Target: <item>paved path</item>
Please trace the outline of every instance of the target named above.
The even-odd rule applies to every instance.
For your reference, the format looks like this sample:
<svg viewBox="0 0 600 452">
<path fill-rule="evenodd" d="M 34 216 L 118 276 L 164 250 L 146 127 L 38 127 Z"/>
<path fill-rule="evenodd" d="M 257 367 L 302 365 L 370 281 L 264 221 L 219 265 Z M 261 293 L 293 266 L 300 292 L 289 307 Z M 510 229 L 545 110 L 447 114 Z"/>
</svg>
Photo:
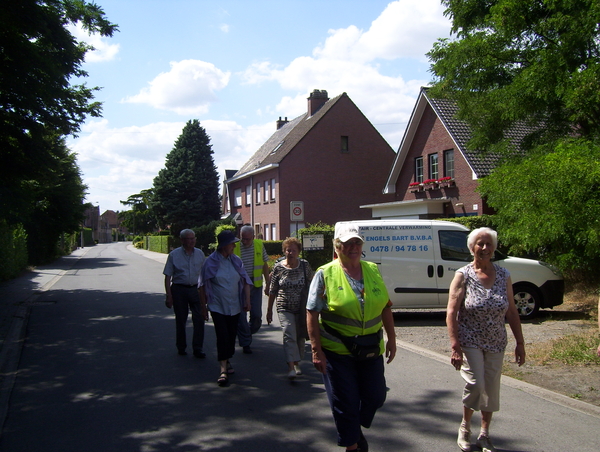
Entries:
<svg viewBox="0 0 600 452">
<path fill-rule="evenodd" d="M 292 383 L 286 380 L 278 325 L 264 326 L 254 339 L 254 355 L 235 354 L 236 373 L 229 388 L 216 387 L 217 368 L 212 323 L 206 323 L 206 360 L 177 356 L 173 342 L 174 328 L 170 311 L 164 309 L 161 271 L 167 256 L 138 250 L 121 243 L 83 249 L 0 287 L 0 332 L 3 344 L 0 353 L 2 393 L 1 405 L 3 426 L 0 451 L 171 451 L 248 451 L 275 452 L 336 451 L 334 429 L 320 377 L 308 363 L 304 363 L 305 375 Z M 367 434 L 372 452 L 421 451 L 456 451 L 455 437 L 460 414 L 461 379 L 443 356 L 401 342 L 396 360 L 386 368 L 388 399 Z M 532 452 L 596 451 L 600 408 L 503 377 L 502 410 L 494 418 L 493 433 L 499 451 Z"/>
</svg>

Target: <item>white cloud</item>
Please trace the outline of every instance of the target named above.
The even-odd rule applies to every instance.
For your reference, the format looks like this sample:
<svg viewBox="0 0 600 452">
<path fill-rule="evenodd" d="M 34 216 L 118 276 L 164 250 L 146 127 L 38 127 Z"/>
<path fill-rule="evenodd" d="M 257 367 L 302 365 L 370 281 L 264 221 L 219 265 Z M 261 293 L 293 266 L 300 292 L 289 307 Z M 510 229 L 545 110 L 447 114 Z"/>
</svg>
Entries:
<svg viewBox="0 0 600 452">
<path fill-rule="evenodd" d="M 343 29 L 329 31 L 330 36 L 326 40 L 324 45 L 316 48 L 312 54 L 316 57 L 322 59 L 341 59 L 362 62 L 370 62 L 379 58 L 389 60 L 401 58 L 409 58 L 425 61 L 425 54 L 431 49 L 434 42 L 441 37 L 448 37 L 450 30 L 450 21 L 443 16 L 444 9 L 439 0 L 399 0 L 389 4 L 379 17 L 373 21 L 369 30 L 364 32 L 353 26 Z"/>
<path fill-rule="evenodd" d="M 430 79 L 424 71 L 415 71 L 423 75 L 418 78 L 408 78 L 402 75 L 405 68 L 412 67 L 424 67 L 425 56 L 437 38 L 449 36 L 450 21 L 443 16 L 443 7 L 438 0 L 401 0 L 390 3 L 371 24 L 369 30 L 363 31 L 353 25 L 343 29 L 331 30 L 325 42 L 315 47 L 311 56 L 301 56 L 293 59 L 285 68 L 268 61 L 254 62 L 240 75 L 244 83 L 257 84 L 274 81 L 284 89 L 296 92 L 296 95 L 282 97 L 275 110 L 281 115 L 295 117 L 307 111 L 306 98 L 313 89 L 326 89 L 331 97 L 346 92 L 373 124 L 381 130 L 388 130 L 382 133 L 392 147 L 397 149 L 420 87 L 428 84 Z M 387 61 L 394 61 L 397 71 L 389 69 Z M 385 63 L 387 71 L 382 70 L 381 63 Z"/>
<path fill-rule="evenodd" d="M 87 53 L 84 60 L 89 63 L 108 61 L 113 60 L 120 50 L 120 44 L 109 44 L 108 39 L 97 34 L 90 34 L 82 28 L 80 24 L 75 25 L 69 25 L 68 30 L 78 41 L 82 41 L 94 47 L 94 50 Z"/>
<path fill-rule="evenodd" d="M 165 73 L 161 73 L 149 82 L 149 86 L 144 88 L 136 95 L 125 98 L 122 102 L 147 104 L 155 108 L 171 111 L 181 115 L 200 115 L 208 112 L 210 104 L 217 100 L 215 92 L 226 87 L 229 82 L 230 72 L 223 72 L 211 63 L 198 60 L 184 60 L 177 62 L 170 62 L 171 70 Z"/>
<path fill-rule="evenodd" d="M 227 24 L 221 24 L 219 27 L 219 28 L 222 32 L 227 33 L 229 32 L 230 26 Z"/>
<path fill-rule="evenodd" d="M 149 124 L 141 127 L 133 126 L 129 127 L 111 128 L 107 120 L 93 121 L 83 126 L 79 138 L 69 143 L 70 148 L 78 154 L 78 162 L 89 190 L 88 201 L 100 204 L 102 210 L 124 210 L 119 200 L 124 200 L 131 195 L 152 187 L 154 178 L 165 165 L 166 156 L 172 149 L 176 140 L 180 136 L 185 125 L 185 122 L 162 122 Z M 233 121 L 206 120 L 200 123 L 209 135 L 213 151 L 213 157 L 221 181 L 226 169 L 239 169 L 275 130 L 275 122 L 248 127 L 243 127 Z"/>
</svg>

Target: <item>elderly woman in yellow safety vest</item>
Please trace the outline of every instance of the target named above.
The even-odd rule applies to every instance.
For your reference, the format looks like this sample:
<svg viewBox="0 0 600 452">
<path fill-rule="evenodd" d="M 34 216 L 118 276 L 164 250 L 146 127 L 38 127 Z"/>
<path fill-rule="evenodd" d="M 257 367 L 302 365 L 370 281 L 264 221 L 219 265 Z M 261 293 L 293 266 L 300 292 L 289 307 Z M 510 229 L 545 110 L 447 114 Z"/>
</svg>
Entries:
<svg viewBox="0 0 600 452">
<path fill-rule="evenodd" d="M 323 374 L 323 378 L 338 434 L 338 445 L 349 451 L 367 452 L 369 446 L 360 427 L 369 428 L 377 410 L 383 405 L 386 395 L 386 383 L 384 375 L 384 353 L 388 364 L 394 359 L 396 352 L 394 324 L 388 293 L 382 278 L 375 264 L 361 260 L 363 240 L 356 226 L 349 224 L 336 231 L 334 245 L 338 258 L 318 269 L 312 281 L 307 302 L 307 324 L 312 350 L 312 360 L 316 369 Z M 387 337 L 386 343 L 383 338 L 383 329 Z"/>
</svg>

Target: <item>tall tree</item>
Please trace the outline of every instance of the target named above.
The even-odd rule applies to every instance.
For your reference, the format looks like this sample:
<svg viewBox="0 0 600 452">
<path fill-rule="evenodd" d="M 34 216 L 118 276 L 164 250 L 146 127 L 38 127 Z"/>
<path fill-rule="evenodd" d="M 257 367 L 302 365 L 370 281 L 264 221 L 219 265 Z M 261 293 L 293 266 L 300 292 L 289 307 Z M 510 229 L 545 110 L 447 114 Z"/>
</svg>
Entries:
<svg viewBox="0 0 600 452">
<path fill-rule="evenodd" d="M 27 215 L 23 223 L 28 235 L 28 250 L 30 263 L 37 264 L 47 262 L 56 257 L 59 238 L 64 233 L 73 233 L 80 229 L 86 207 L 83 203 L 87 187 L 83 183 L 79 168 L 76 162 L 76 155 L 68 149 L 62 137 L 52 136 L 46 138 L 47 146 L 52 149 L 48 154 L 53 156 L 46 167 L 42 177 L 35 179 L 21 181 L 20 188 L 29 195 L 20 202 L 27 201 L 23 208 L 27 210 Z"/>
<path fill-rule="evenodd" d="M 51 166 L 55 157 L 45 141 L 48 133 L 62 135 L 75 134 L 87 115 L 100 116 L 101 107 L 98 102 L 93 102 L 93 93 L 100 88 L 89 88 L 84 84 L 74 85 L 70 83 L 73 78 L 88 76 L 82 68 L 86 52 L 92 47 L 76 40 L 66 27 L 70 24 L 80 23 L 89 33 L 98 33 L 103 36 L 112 36 L 117 27 L 106 20 L 101 7 L 83 0 L 24 0 L 14 1 L 4 0 L 0 9 L 0 140 L 3 163 L 0 167 L 0 215 L 13 221 L 21 215 L 20 200 L 24 193 L 18 190 L 21 181 L 42 178 L 47 166 Z"/>
<path fill-rule="evenodd" d="M 122 225 L 135 234 L 139 233 L 144 234 L 152 232 L 157 229 L 157 221 L 150 207 L 150 205 L 153 195 L 152 189 L 146 189 L 137 194 L 130 195 L 126 201 L 120 201 L 123 205 L 131 207 L 131 209 L 120 213 L 119 217 L 123 220 Z"/>
<path fill-rule="evenodd" d="M 569 135 L 574 131 L 586 138 L 597 138 L 600 134 L 600 43 L 598 27 L 600 20 L 600 3 L 596 0 L 441 0 L 447 9 L 444 13 L 452 19 L 452 30 L 457 39 L 440 39 L 428 54 L 435 83 L 430 95 L 448 96 L 458 101 L 459 117 L 469 122 L 473 131 L 472 148 L 477 149 L 502 149 L 507 144 L 504 140 L 506 131 L 519 120 L 536 126 L 543 124 L 524 146 L 532 147 L 537 143 L 551 142 Z"/>
<path fill-rule="evenodd" d="M 210 139 L 198 120 L 192 120 L 187 123 L 173 148 L 167 156 L 165 166 L 154 180 L 153 195 L 151 206 L 156 216 L 170 226 L 173 235 L 178 235 L 181 229 L 204 225 L 220 217 L 219 184 L 218 174 L 213 158 L 213 153 Z"/>
<path fill-rule="evenodd" d="M 600 223 L 596 221 L 600 175 L 597 167 L 600 160 L 600 2 L 596 0 L 441 0 L 447 7 L 445 14 L 452 18 L 452 29 L 457 38 L 438 41 L 429 53 L 434 83 L 429 95 L 447 97 L 456 101 L 459 108 L 458 117 L 469 123 L 474 134 L 468 145 L 473 150 L 502 152 L 514 150 L 516 144 L 510 141 L 510 130 L 517 125 L 530 125 L 532 132 L 519 145 L 524 154 L 496 170 L 480 183 L 480 192 L 497 211 L 497 222 L 506 238 L 524 250 L 541 252 L 564 269 L 585 272 L 600 263 Z"/>
</svg>

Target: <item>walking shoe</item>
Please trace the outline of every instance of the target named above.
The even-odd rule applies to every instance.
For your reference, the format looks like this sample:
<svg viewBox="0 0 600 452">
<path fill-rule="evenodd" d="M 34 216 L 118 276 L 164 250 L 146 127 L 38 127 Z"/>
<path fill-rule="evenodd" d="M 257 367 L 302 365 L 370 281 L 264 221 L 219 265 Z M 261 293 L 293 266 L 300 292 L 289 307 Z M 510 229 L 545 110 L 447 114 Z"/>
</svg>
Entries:
<svg viewBox="0 0 600 452">
<path fill-rule="evenodd" d="M 493 445 L 489 437 L 482 435 L 478 437 L 477 442 L 476 441 L 477 446 L 481 448 L 482 452 L 496 452 L 496 448 Z"/>
<path fill-rule="evenodd" d="M 251 348 L 249 347 L 251 346 L 244 346 L 243 349 L 243 353 L 246 354 L 251 354 L 253 353 Z"/>
<path fill-rule="evenodd" d="M 302 371 L 299 364 L 295 364 L 297 365 L 294 365 L 294 368 L 296 375 L 302 375 Z"/>
<path fill-rule="evenodd" d="M 198 351 L 194 351 L 194 356 L 197 358 L 202 359 L 206 358 L 206 354 L 204 352 Z"/>
<path fill-rule="evenodd" d="M 461 425 L 458 432 L 458 436 L 457 443 L 460 449 L 464 452 L 471 452 L 471 431 L 466 429 Z"/>
<path fill-rule="evenodd" d="M 291 380 L 295 379 L 296 375 L 297 375 L 296 371 L 293 369 L 289 371 L 287 377 Z"/>
<path fill-rule="evenodd" d="M 187 352 L 184 350 L 179 350 L 178 353 L 179 355 L 183 356 L 187 355 Z"/>
</svg>

